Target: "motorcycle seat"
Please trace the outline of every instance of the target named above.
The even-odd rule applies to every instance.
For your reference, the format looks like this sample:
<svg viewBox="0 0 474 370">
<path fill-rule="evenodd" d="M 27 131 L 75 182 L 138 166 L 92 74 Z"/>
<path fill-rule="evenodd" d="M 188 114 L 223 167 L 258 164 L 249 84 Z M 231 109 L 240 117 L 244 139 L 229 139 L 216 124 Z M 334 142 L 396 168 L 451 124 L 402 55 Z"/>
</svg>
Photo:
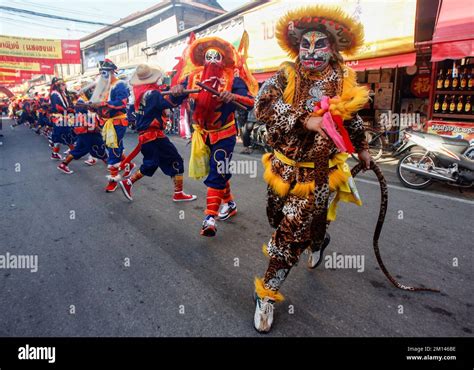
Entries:
<svg viewBox="0 0 474 370">
<path fill-rule="evenodd" d="M 449 145 L 453 145 L 465 147 L 469 146 L 469 142 L 467 140 L 456 138 L 452 138 L 445 136 L 441 136 L 443 140 L 444 143 Z"/>
</svg>

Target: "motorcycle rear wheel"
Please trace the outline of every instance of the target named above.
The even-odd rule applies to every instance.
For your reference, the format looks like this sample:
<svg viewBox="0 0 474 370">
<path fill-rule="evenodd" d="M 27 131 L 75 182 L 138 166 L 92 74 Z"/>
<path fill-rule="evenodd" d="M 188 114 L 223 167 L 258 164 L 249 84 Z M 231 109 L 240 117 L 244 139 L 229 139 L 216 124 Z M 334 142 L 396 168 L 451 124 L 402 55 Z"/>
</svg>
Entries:
<svg viewBox="0 0 474 370">
<path fill-rule="evenodd" d="M 397 168 L 397 175 L 399 179 L 404 186 L 408 188 L 415 189 L 424 189 L 430 186 L 434 182 L 433 179 L 427 178 L 421 175 L 413 173 L 407 170 L 401 169 L 401 164 L 405 164 L 409 163 L 414 164 L 420 164 L 420 161 L 423 160 L 422 164 L 427 167 L 435 167 L 435 162 L 428 154 L 425 158 L 425 153 L 421 152 L 409 152 L 403 157 L 399 160 Z"/>
</svg>

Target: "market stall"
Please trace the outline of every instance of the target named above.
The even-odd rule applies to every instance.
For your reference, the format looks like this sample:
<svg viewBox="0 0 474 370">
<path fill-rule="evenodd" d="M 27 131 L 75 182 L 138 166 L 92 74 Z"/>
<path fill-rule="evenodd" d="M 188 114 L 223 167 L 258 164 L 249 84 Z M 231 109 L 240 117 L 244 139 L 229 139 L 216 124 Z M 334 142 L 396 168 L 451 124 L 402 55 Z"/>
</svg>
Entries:
<svg viewBox="0 0 474 370">
<path fill-rule="evenodd" d="M 431 77 L 433 88 L 430 95 L 431 107 L 426 131 L 438 134 L 462 138 L 469 140 L 474 139 L 474 112 L 473 108 L 474 100 L 474 15 L 471 0 L 442 0 L 438 12 L 437 20 L 432 42 L 432 59 L 433 65 Z"/>
</svg>

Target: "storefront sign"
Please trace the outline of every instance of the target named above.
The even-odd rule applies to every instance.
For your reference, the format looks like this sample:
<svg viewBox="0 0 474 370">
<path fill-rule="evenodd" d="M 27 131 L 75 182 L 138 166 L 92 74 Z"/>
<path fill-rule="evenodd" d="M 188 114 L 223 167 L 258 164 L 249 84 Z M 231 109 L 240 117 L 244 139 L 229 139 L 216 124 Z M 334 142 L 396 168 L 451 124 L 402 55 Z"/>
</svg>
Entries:
<svg viewBox="0 0 474 370">
<path fill-rule="evenodd" d="M 474 140 L 474 123 L 458 122 L 441 121 L 437 120 L 432 120 L 427 122 L 427 132 L 445 136 L 460 138 L 467 140 Z"/>
<path fill-rule="evenodd" d="M 430 86 L 430 75 L 428 74 L 421 74 L 423 75 L 417 74 L 412 80 L 410 87 L 411 93 L 415 96 L 419 98 L 425 98 L 429 96 Z"/>
<path fill-rule="evenodd" d="M 60 64 L 80 64 L 80 45 L 79 40 L 64 40 L 44 39 L 26 38 L 10 36 L 0 36 L 0 61 L 31 62 L 47 61 Z"/>
<path fill-rule="evenodd" d="M 387 110 L 391 109 L 392 105 L 393 89 L 393 83 L 376 83 L 375 86 L 374 109 L 378 109 Z"/>
<path fill-rule="evenodd" d="M 178 27 L 177 20 L 175 15 L 166 19 L 147 29 L 147 44 L 152 45 L 161 41 L 174 36 L 178 34 Z"/>
<path fill-rule="evenodd" d="M 13 77 L 25 79 L 29 79 L 32 77 L 32 73 L 30 72 L 19 71 L 9 70 L 0 70 L 0 77 Z"/>
<path fill-rule="evenodd" d="M 20 62 L 4 61 L 0 61 L 0 70 L 5 71 L 11 71 L 9 70 L 18 71 L 23 71 L 30 72 L 34 74 L 54 74 L 54 64 L 50 63 L 40 62 L 35 63 L 33 62 Z"/>
<path fill-rule="evenodd" d="M 288 11 L 306 5 L 333 5 L 340 6 L 347 14 L 357 17 L 364 26 L 365 34 L 365 40 L 363 48 L 355 55 L 351 56 L 350 60 L 359 60 L 411 52 L 414 51 L 414 39 L 416 0 L 403 0 L 385 1 L 363 0 L 302 0 L 298 1 L 282 0 L 273 0 L 244 14 L 244 25 L 250 37 L 249 58 L 248 63 L 250 69 L 254 72 L 263 72 L 276 70 L 280 64 L 288 59 L 287 55 L 280 48 L 275 38 L 275 27 L 278 19 Z"/>
<path fill-rule="evenodd" d="M 98 64 L 100 60 L 101 61 L 105 59 L 105 54 L 104 50 L 85 50 L 84 53 L 84 69 L 87 70 L 98 68 Z"/>
<path fill-rule="evenodd" d="M 128 61 L 128 46 L 127 42 L 125 42 L 112 46 L 108 48 L 108 52 L 106 57 L 110 59 L 117 65 L 126 64 Z"/>
</svg>

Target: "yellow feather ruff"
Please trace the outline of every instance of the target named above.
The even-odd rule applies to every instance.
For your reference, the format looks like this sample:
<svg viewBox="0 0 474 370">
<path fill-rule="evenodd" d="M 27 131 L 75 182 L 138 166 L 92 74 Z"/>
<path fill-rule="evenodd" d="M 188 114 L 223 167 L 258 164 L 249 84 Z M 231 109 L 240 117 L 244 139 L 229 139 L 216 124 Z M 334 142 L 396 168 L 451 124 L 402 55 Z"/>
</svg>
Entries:
<svg viewBox="0 0 474 370">
<path fill-rule="evenodd" d="M 282 64 L 282 66 L 286 79 L 287 84 L 284 91 L 283 96 L 284 101 L 288 104 L 293 104 L 294 97 L 295 93 L 296 75 L 296 73 L 295 68 L 293 63 L 286 62 Z"/>
<path fill-rule="evenodd" d="M 315 183 L 313 180 L 312 182 L 302 183 L 297 183 L 291 191 L 291 194 L 301 197 L 307 197 L 312 193 L 314 193 L 315 187 Z"/>
<path fill-rule="evenodd" d="M 267 246 L 268 245 L 264 244 L 262 246 L 262 253 L 268 258 L 270 258 L 270 255 L 268 253 Z"/>
<path fill-rule="evenodd" d="M 267 289 L 264 287 L 263 280 L 259 278 L 255 278 L 255 291 L 259 298 L 263 299 L 263 298 L 267 297 L 275 301 L 276 302 L 280 302 L 284 300 L 284 296 L 281 293 Z"/>
<path fill-rule="evenodd" d="M 278 196 L 285 197 L 288 193 L 290 188 L 290 184 L 283 181 L 277 174 L 273 173 L 271 166 L 271 160 L 272 154 L 268 153 L 262 157 L 262 161 L 264 168 L 264 172 L 263 176 L 264 180 L 273 190 Z"/>
<path fill-rule="evenodd" d="M 369 99 L 369 90 L 364 86 L 357 85 L 356 76 L 355 72 L 350 68 L 346 66 L 342 66 L 345 77 L 343 83 L 343 90 L 341 96 L 337 96 L 329 100 L 331 114 L 341 116 L 343 120 L 350 120 L 358 111 L 362 109 Z M 312 114 L 316 116 L 321 116 L 325 111 L 320 110 Z"/>
<path fill-rule="evenodd" d="M 362 109 L 369 99 L 369 90 L 364 86 L 357 86 L 356 73 L 350 68 L 346 66 L 342 66 L 345 76 L 343 83 L 343 90 L 340 97 L 337 96 L 329 100 L 331 114 L 335 116 L 341 116 L 343 120 L 350 120 L 358 111 Z M 287 104 L 293 104 L 296 86 L 296 71 L 293 63 L 286 62 L 282 64 L 281 68 L 286 76 L 287 83 L 283 95 L 284 102 Z M 316 116 L 321 116 L 324 114 L 324 110 L 320 109 L 312 114 Z"/>
</svg>

